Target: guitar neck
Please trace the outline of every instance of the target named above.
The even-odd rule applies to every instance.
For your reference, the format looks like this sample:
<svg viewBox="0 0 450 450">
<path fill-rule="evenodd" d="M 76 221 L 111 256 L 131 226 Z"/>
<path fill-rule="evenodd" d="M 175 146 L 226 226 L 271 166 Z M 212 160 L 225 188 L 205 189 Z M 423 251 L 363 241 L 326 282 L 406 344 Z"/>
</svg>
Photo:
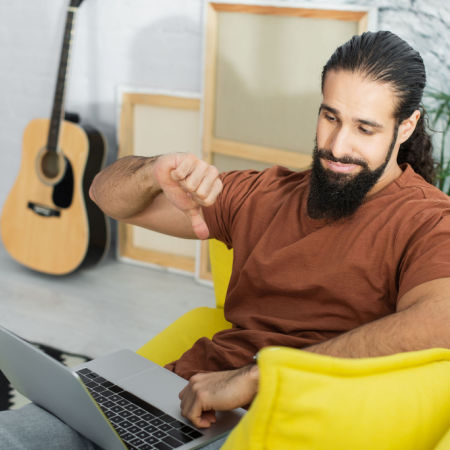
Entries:
<svg viewBox="0 0 450 450">
<path fill-rule="evenodd" d="M 58 142 L 61 122 L 64 109 L 64 101 L 66 85 L 66 79 L 72 40 L 73 26 L 75 19 L 76 13 L 81 2 L 76 0 L 71 0 L 67 13 L 65 25 L 63 43 L 60 55 L 59 65 L 55 90 L 47 144 L 47 150 L 56 152 L 58 148 Z"/>
</svg>

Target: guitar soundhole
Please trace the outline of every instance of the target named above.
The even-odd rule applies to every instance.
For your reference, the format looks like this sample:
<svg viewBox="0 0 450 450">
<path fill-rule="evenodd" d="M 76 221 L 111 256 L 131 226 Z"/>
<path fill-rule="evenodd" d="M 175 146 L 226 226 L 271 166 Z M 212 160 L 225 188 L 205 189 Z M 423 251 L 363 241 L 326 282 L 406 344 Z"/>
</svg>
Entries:
<svg viewBox="0 0 450 450">
<path fill-rule="evenodd" d="M 43 156 L 41 162 L 41 170 L 45 177 L 49 179 L 53 179 L 57 177 L 60 173 L 60 157 L 57 152 L 47 151 Z"/>
<path fill-rule="evenodd" d="M 73 198 L 74 184 L 74 177 L 71 162 L 64 156 L 66 170 L 63 177 L 59 183 L 54 186 L 53 195 L 53 201 L 55 205 L 61 208 L 66 208 L 70 207 Z"/>
</svg>

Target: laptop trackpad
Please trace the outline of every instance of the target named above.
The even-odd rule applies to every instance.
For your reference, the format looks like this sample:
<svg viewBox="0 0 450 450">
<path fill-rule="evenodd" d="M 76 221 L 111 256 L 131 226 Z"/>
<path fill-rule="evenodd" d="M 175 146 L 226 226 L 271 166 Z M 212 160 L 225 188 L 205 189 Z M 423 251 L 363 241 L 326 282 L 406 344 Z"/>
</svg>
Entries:
<svg viewBox="0 0 450 450">
<path fill-rule="evenodd" d="M 121 380 L 120 385 L 125 389 L 138 396 L 147 402 L 163 410 L 176 418 L 181 419 L 180 408 L 180 401 L 178 397 L 179 392 L 189 383 L 184 379 L 169 371 L 163 368 L 157 367 L 152 367 L 147 370 L 142 371 L 125 379 Z"/>
</svg>

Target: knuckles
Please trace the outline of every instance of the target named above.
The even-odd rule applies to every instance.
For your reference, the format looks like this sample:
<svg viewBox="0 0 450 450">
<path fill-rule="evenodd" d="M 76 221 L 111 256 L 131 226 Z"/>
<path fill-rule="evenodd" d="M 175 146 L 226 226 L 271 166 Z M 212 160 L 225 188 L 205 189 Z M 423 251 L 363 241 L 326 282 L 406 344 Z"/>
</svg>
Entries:
<svg viewBox="0 0 450 450">
<path fill-rule="evenodd" d="M 208 207 L 214 204 L 223 187 L 219 170 L 214 166 L 200 159 L 195 155 L 191 153 L 178 153 L 173 155 L 171 160 L 167 155 L 161 158 L 162 162 L 167 160 L 167 168 L 173 167 L 170 172 L 171 181 L 177 183 L 187 195 L 191 196 L 193 201 L 202 206 Z M 157 167 L 155 171 L 161 169 Z"/>
<path fill-rule="evenodd" d="M 189 179 L 186 179 L 183 184 L 184 184 L 186 190 L 188 190 L 190 192 L 194 192 L 196 190 L 196 186 L 194 185 L 193 180 Z"/>
<path fill-rule="evenodd" d="M 214 200 L 210 199 L 201 199 L 203 200 L 202 205 L 206 207 L 212 206 L 214 204 Z"/>
<path fill-rule="evenodd" d="M 215 166 L 209 165 L 208 171 L 209 169 L 210 175 L 214 178 L 218 178 L 219 174 L 219 172 L 217 168 Z"/>
<path fill-rule="evenodd" d="M 203 396 L 205 391 L 203 384 L 204 375 L 200 373 L 192 376 L 189 381 L 189 386 L 192 392 L 193 392 L 198 396 Z"/>
<path fill-rule="evenodd" d="M 203 373 L 195 373 L 189 380 L 189 384 L 191 385 L 196 384 L 201 381 L 203 377 L 202 374 Z"/>
</svg>

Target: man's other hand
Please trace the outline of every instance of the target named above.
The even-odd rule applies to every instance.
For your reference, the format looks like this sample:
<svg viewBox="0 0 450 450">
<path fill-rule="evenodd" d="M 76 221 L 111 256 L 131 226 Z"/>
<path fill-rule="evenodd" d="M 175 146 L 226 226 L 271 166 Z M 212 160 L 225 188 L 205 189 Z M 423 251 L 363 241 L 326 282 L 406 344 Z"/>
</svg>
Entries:
<svg viewBox="0 0 450 450">
<path fill-rule="evenodd" d="M 209 236 L 209 231 L 202 214 L 201 210 L 201 206 L 209 206 L 213 204 L 222 190 L 222 185 L 217 168 L 211 165 L 191 154 L 176 153 L 159 157 L 153 167 L 153 174 L 163 192 L 169 201 L 180 210 L 187 215 L 191 222 L 194 233 L 200 239 L 207 239 Z"/>
<path fill-rule="evenodd" d="M 216 422 L 215 411 L 224 411 L 247 405 L 252 401 L 257 391 L 259 374 L 257 365 L 250 365 L 239 369 L 227 371 L 204 373 L 200 373 L 191 377 L 187 386 L 180 392 L 179 397 L 181 400 L 181 411 L 182 415 L 192 421 L 195 426 L 199 428 L 206 428 Z"/>
</svg>

